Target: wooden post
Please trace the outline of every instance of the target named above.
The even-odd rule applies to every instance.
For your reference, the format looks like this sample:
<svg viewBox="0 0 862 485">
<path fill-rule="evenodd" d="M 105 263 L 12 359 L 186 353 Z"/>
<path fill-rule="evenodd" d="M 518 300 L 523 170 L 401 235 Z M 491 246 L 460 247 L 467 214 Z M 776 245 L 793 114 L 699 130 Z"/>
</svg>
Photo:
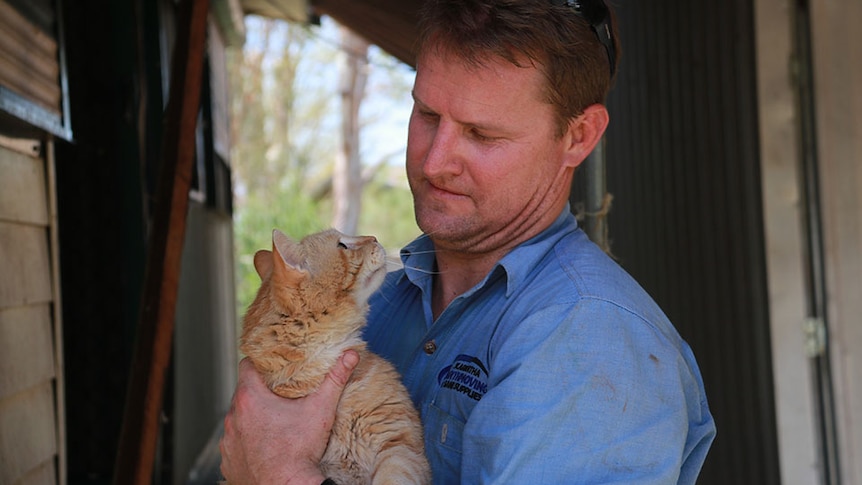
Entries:
<svg viewBox="0 0 862 485">
<path fill-rule="evenodd" d="M 182 0 L 179 5 L 176 42 L 173 55 L 169 99 L 164 129 L 161 170 L 157 190 L 142 300 L 140 319 L 114 473 L 113 485 L 151 485 L 166 371 L 170 361 L 178 284 L 195 148 L 195 129 L 199 109 L 209 4 L 209 0 Z"/>
</svg>

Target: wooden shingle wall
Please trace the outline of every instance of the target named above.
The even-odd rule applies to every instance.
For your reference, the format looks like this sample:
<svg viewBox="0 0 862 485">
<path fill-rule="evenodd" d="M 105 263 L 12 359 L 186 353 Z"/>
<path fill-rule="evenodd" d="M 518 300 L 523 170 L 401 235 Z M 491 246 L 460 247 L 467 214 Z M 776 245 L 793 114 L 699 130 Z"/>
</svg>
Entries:
<svg viewBox="0 0 862 485">
<path fill-rule="evenodd" d="M 0 138 L 0 431 L 0 485 L 13 484 L 59 483 L 58 470 L 62 468 L 60 457 L 61 427 L 62 416 L 58 356 L 55 343 L 59 330 L 55 316 L 54 256 L 52 252 L 52 220 L 50 178 L 44 156 L 38 156 L 38 143 L 16 141 Z"/>
<path fill-rule="evenodd" d="M 62 111 L 62 95 L 59 80 L 60 71 L 57 41 L 30 22 L 27 18 L 6 2 L 0 1 L 0 56 L 0 84 L 45 108 L 52 113 L 60 115 Z"/>
</svg>

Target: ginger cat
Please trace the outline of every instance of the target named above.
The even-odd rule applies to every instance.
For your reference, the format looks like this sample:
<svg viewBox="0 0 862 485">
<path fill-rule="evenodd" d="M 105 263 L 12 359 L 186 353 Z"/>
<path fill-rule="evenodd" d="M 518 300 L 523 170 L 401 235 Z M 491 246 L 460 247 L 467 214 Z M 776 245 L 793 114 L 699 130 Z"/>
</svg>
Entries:
<svg viewBox="0 0 862 485">
<path fill-rule="evenodd" d="M 368 307 L 367 299 L 381 284 L 386 274 L 384 250 L 374 237 L 350 237 L 331 229 L 310 235 L 297 243 L 279 231 L 273 231 L 273 251 L 261 250 L 255 254 L 254 265 L 262 280 L 262 284 L 244 319 L 240 348 L 252 361 L 270 388 L 282 397 L 295 398 L 304 396 L 316 390 L 343 351 L 351 347 L 360 354 L 360 361 L 342 395 L 327 448 L 320 466 L 323 473 L 340 485 L 361 484 L 425 484 L 431 481 L 430 468 L 424 454 L 423 433 L 419 416 L 395 368 L 388 362 L 367 350 L 361 335 Z"/>
</svg>

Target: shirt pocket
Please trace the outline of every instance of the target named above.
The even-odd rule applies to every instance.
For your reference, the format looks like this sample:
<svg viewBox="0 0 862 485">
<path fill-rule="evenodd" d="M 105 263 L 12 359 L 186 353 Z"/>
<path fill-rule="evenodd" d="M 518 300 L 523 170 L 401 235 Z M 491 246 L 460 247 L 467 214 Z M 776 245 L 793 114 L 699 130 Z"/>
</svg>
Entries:
<svg viewBox="0 0 862 485">
<path fill-rule="evenodd" d="M 463 431 L 464 431 L 464 422 L 457 418 L 450 415 L 433 404 L 427 402 L 423 415 L 423 420 L 426 450 L 426 454 L 434 470 L 435 483 L 446 483 L 446 477 L 459 477 L 461 468 Z"/>
</svg>

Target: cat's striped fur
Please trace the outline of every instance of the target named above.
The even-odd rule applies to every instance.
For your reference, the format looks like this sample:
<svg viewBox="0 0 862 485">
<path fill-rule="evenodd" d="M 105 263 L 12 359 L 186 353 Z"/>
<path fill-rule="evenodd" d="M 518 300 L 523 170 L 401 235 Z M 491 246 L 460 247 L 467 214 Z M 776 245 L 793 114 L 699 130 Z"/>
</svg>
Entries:
<svg viewBox="0 0 862 485">
<path fill-rule="evenodd" d="M 386 272 L 384 250 L 374 237 L 350 237 L 331 229 L 310 235 L 297 243 L 278 231 L 273 231 L 273 251 L 258 251 L 253 261 L 263 282 L 244 319 L 240 350 L 251 359 L 271 389 L 281 396 L 292 398 L 304 396 L 316 390 L 343 350 L 351 348 L 360 353 L 360 362 L 342 394 L 329 443 L 321 464 L 322 472 L 340 485 L 363 484 L 430 484 L 430 468 L 425 457 L 420 419 L 396 370 L 390 363 L 368 351 L 361 335 L 368 307 L 367 299 L 381 284 Z"/>
</svg>

